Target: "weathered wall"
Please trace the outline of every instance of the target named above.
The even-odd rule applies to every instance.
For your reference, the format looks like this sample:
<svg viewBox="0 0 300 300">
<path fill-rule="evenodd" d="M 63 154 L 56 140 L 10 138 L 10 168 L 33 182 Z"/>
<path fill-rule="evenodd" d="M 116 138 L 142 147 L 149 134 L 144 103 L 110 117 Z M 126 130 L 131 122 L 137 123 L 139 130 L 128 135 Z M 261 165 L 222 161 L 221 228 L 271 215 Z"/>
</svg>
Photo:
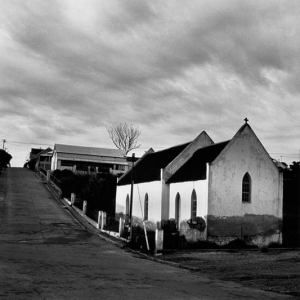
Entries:
<svg viewBox="0 0 300 300">
<path fill-rule="evenodd" d="M 133 194 L 133 210 L 132 215 L 140 219 L 142 218 L 142 211 L 144 212 L 144 204 L 145 194 L 148 193 L 148 218 L 150 222 L 156 223 L 161 221 L 161 181 L 153 181 L 155 182 L 143 183 L 134 185 Z M 123 186 L 117 186 L 116 205 L 116 213 L 125 213 L 126 198 L 128 194 L 130 198 L 131 185 L 127 185 Z M 142 210 L 141 209 L 142 204 Z"/>
<path fill-rule="evenodd" d="M 254 243 L 258 243 L 258 236 L 260 241 L 265 240 L 265 244 L 269 240 L 281 242 L 282 199 L 282 176 L 271 160 L 263 147 L 250 128 L 246 126 L 243 131 L 239 133 L 223 154 L 215 162 L 211 164 L 209 177 L 210 179 L 209 187 L 208 216 L 208 239 L 219 241 L 222 236 L 224 241 L 237 237 L 250 238 Z M 251 177 L 251 203 L 242 203 L 242 178 L 247 171 Z"/>
<path fill-rule="evenodd" d="M 202 217 L 206 222 L 207 216 L 208 194 L 208 179 L 193 182 L 189 182 L 175 183 L 170 185 L 170 218 L 175 218 L 175 199 L 178 192 L 181 200 L 180 207 L 180 224 L 179 228 L 180 234 L 185 236 L 188 241 L 206 240 L 206 228 L 204 231 L 200 231 L 197 229 L 191 229 L 187 222 L 191 217 L 191 195 L 194 188 L 197 196 L 197 216 Z"/>
</svg>

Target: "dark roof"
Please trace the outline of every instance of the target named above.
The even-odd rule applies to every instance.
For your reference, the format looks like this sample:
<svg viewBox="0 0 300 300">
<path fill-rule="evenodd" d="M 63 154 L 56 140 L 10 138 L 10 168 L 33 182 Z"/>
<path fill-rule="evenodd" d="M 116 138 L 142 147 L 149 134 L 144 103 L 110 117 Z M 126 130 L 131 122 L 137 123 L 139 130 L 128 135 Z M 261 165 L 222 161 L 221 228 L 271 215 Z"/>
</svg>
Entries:
<svg viewBox="0 0 300 300">
<path fill-rule="evenodd" d="M 134 183 L 139 183 L 155 181 L 160 180 L 161 176 L 160 172 L 184 150 L 191 142 L 156 152 L 149 153 L 144 156 L 138 161 L 134 164 Z M 123 175 L 119 180 L 118 185 L 126 185 L 131 183 L 131 169 Z"/>
<path fill-rule="evenodd" d="M 53 153 L 53 152 L 51 148 L 49 146 L 47 149 L 43 150 L 37 154 L 37 158 L 39 156 L 45 155 L 49 156 L 50 154 L 52 157 Z"/>
<path fill-rule="evenodd" d="M 210 163 L 214 161 L 217 157 L 230 141 L 227 141 L 215 144 L 199 149 L 193 155 L 178 171 L 169 178 L 168 183 L 182 182 L 187 181 L 194 181 L 204 179 L 206 178 L 206 163 Z"/>
<path fill-rule="evenodd" d="M 44 150 L 46 149 L 36 148 L 32 148 L 30 153 L 34 155 L 38 154 L 39 153 Z"/>
<path fill-rule="evenodd" d="M 125 155 L 124 151 L 117 149 L 109 149 L 105 148 L 89 147 L 79 146 L 69 145 L 59 144 L 55 144 L 55 151 L 59 153 L 78 154 L 78 155 L 99 156 L 116 157 L 120 157 L 124 158 L 126 156 Z"/>
<path fill-rule="evenodd" d="M 39 153 L 45 150 L 46 149 L 31 148 L 30 157 L 30 159 L 36 158 Z"/>
</svg>

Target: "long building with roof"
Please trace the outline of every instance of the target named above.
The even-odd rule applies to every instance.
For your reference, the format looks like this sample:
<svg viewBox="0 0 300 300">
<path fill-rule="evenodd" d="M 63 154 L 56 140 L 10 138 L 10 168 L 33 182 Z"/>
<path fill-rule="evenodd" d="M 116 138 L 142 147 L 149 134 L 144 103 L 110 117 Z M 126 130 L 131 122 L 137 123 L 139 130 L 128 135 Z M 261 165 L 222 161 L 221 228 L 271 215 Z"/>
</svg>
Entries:
<svg viewBox="0 0 300 300">
<path fill-rule="evenodd" d="M 126 160 L 126 154 L 121 150 L 117 149 L 113 149 L 90 147 L 79 146 L 60 144 L 54 144 L 53 154 L 51 168 L 53 170 L 59 169 L 61 170 L 65 169 L 69 169 L 73 171 L 82 171 L 89 172 L 122 173 L 128 169 L 128 164 Z"/>
</svg>

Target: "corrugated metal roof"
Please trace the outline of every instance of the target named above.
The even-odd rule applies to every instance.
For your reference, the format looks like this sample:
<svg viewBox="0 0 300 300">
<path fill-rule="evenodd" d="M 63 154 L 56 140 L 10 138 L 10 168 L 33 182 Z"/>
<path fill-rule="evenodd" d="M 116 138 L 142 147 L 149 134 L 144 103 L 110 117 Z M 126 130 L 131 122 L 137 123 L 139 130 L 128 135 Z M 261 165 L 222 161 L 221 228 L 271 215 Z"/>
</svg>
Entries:
<svg viewBox="0 0 300 300">
<path fill-rule="evenodd" d="M 71 161 L 82 162 L 104 163 L 111 164 L 115 164 L 128 165 L 128 164 L 125 157 L 119 157 L 113 156 L 115 157 L 102 156 L 90 155 L 78 154 L 62 153 L 58 153 L 58 159 Z"/>
<path fill-rule="evenodd" d="M 55 144 L 54 149 L 57 153 L 64 153 L 75 154 L 93 156 L 97 156 L 118 157 L 126 157 L 124 151 L 117 149 L 98 148 L 94 147 L 89 147 L 79 146 L 60 144 Z"/>
</svg>

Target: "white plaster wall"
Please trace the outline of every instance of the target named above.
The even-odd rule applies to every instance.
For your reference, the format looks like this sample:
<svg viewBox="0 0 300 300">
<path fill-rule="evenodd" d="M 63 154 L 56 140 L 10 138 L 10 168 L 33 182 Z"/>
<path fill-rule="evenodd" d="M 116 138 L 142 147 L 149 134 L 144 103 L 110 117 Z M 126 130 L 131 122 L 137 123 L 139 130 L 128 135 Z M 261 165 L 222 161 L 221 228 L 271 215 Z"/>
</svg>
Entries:
<svg viewBox="0 0 300 300">
<path fill-rule="evenodd" d="M 153 181 L 155 182 L 143 183 L 134 185 L 133 196 L 133 216 L 137 217 L 142 218 L 142 211 L 144 212 L 144 204 L 145 194 L 148 193 L 148 220 L 154 223 L 161 221 L 161 181 Z M 126 198 L 127 194 L 130 196 L 131 189 L 131 185 L 124 186 L 117 186 L 116 203 L 116 213 L 122 212 L 125 213 L 126 202 Z M 141 204 L 139 203 L 141 199 Z M 142 210 L 141 209 L 142 204 Z"/>
<path fill-rule="evenodd" d="M 174 183 L 170 185 L 170 218 L 175 218 L 175 199 L 178 192 L 179 192 L 181 199 L 181 206 L 180 210 L 181 212 L 180 217 L 180 221 L 190 219 L 191 217 L 191 197 L 193 189 L 195 189 L 197 197 L 197 215 L 206 219 L 207 215 L 208 195 L 208 179 L 190 182 Z"/>
<path fill-rule="evenodd" d="M 57 163 L 57 154 L 58 153 L 54 152 L 51 163 L 51 169 L 54 170 L 56 169 Z"/>
<path fill-rule="evenodd" d="M 277 168 L 270 159 L 258 140 L 252 133 L 250 129 L 247 127 L 235 141 L 224 155 L 213 164 L 211 165 L 210 170 L 209 197 L 208 214 L 216 216 L 242 216 L 246 214 L 265 215 L 272 215 L 282 219 L 282 178 Z M 247 171 L 251 177 L 251 203 L 242 203 L 242 178 Z"/>
</svg>

